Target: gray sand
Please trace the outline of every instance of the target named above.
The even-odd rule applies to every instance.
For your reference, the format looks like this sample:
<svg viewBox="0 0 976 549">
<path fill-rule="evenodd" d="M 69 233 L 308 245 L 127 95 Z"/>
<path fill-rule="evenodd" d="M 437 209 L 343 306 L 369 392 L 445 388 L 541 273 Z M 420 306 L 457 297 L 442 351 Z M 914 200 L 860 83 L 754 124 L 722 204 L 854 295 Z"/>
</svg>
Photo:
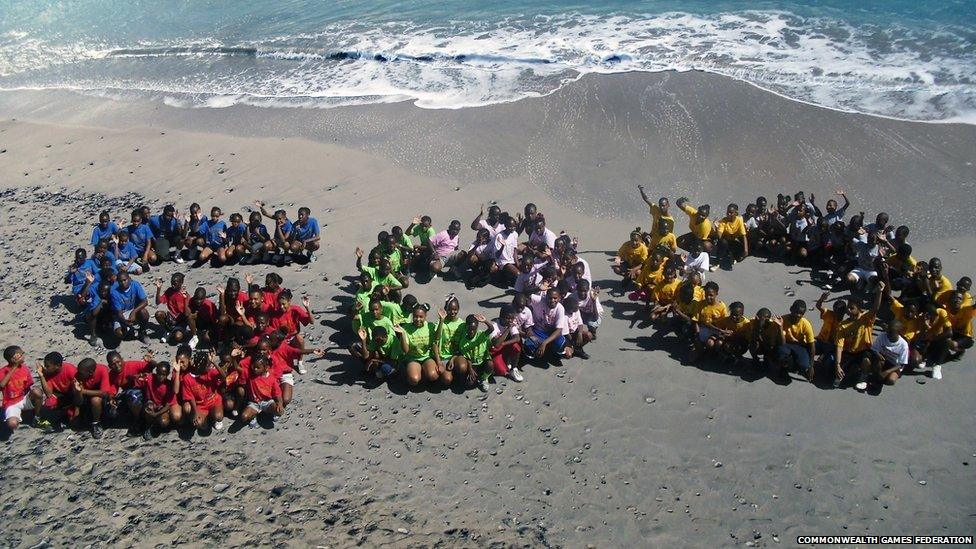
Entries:
<svg viewBox="0 0 976 549">
<path fill-rule="evenodd" d="M 918 257 L 942 256 L 950 278 L 972 273 L 973 231 L 962 211 L 972 211 L 976 130 L 972 126 L 907 123 L 833 112 L 789 101 L 727 79 L 697 74 L 589 77 L 549 97 L 478 109 L 428 111 L 402 104 L 314 111 L 235 108 L 188 111 L 51 94 L 0 94 L 0 187 L 5 188 L 0 249 L 7 259 L 0 268 L 0 340 L 23 345 L 31 358 L 59 348 L 74 362 L 94 352 L 73 334 L 60 280 L 73 248 L 87 243 L 94 214 L 106 204 L 122 216 L 137 191 L 154 209 L 169 201 L 244 210 L 257 197 L 289 209 L 308 204 L 323 227 L 324 248 L 316 264 L 280 269 L 286 285 L 310 296 L 318 321 L 308 332 L 311 345 L 335 347 L 349 341 L 338 307 L 349 302 L 347 277 L 354 273 L 353 247 L 371 245 L 377 231 L 428 212 L 439 229 L 455 216 L 466 226 L 489 199 L 515 211 L 528 201 L 538 203 L 555 229 L 577 234 L 600 287 L 607 316 L 588 361 L 568 360 L 563 368 L 527 368 L 525 384 L 501 380 L 488 392 L 406 392 L 399 386 L 365 384 L 342 348 L 334 348 L 297 383 L 295 401 L 276 427 L 203 437 L 170 433 L 148 444 L 111 429 L 97 445 L 84 433 L 43 435 L 26 428 L 5 444 L 6 466 L 0 471 L 9 545 L 113 544 L 468 545 L 776 545 L 809 534 L 962 534 L 974 532 L 972 470 L 976 452 L 973 358 L 947 365 L 942 383 L 912 376 L 875 396 L 815 387 L 797 380 L 785 387 L 749 370 L 731 371 L 718 364 L 681 365 L 668 341 L 632 319 L 634 310 L 613 284 L 609 258 L 633 227 L 649 223 L 634 186 L 642 181 L 652 193 L 711 201 L 713 208 L 802 188 L 824 201 L 839 184 L 848 189 L 855 210 L 891 212 L 893 223 L 911 225 Z M 818 294 L 805 270 L 751 258 L 732 272 L 713 273 L 725 301 L 743 300 L 750 316 L 762 305 L 785 312 L 787 286 L 812 303 Z M 461 296 L 462 313 L 496 310 L 505 299 L 492 287 L 468 293 L 457 283 L 437 281 L 410 290 L 433 304 L 454 290 Z M 214 285 L 243 268 L 190 271 L 187 286 Z M 141 345 L 126 341 L 121 350 L 126 357 L 142 354 Z M 148 346 L 161 357 L 173 351 L 156 342 Z M 167 278 L 178 266 L 168 264 L 153 274 Z M 251 269 L 260 278 L 269 267 Z"/>
</svg>

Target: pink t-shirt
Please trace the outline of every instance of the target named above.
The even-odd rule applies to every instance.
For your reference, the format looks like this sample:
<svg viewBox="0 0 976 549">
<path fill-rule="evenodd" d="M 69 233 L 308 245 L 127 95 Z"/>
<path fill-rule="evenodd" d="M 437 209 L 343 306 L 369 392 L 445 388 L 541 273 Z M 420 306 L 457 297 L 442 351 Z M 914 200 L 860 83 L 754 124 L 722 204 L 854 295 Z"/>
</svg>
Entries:
<svg viewBox="0 0 976 549">
<path fill-rule="evenodd" d="M 435 253 L 440 257 L 448 256 L 458 248 L 459 240 L 459 235 L 457 235 L 452 238 L 446 230 L 445 230 L 438 233 L 430 239 L 430 243 Z"/>
<path fill-rule="evenodd" d="M 568 335 L 569 331 L 566 319 L 565 311 L 563 305 L 559 302 L 554 308 L 549 308 L 546 296 L 535 294 L 531 296 L 530 307 L 532 311 L 534 324 L 544 327 L 545 330 L 550 330 L 558 328 L 562 330 L 563 335 Z"/>
</svg>

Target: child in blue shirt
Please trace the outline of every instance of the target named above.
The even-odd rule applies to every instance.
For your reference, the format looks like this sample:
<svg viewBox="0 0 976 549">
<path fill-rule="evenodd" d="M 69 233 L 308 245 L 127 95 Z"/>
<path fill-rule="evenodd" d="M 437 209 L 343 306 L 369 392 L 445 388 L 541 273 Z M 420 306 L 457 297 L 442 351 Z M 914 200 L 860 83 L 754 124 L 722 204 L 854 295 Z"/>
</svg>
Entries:
<svg viewBox="0 0 976 549">
<path fill-rule="evenodd" d="M 90 242 L 93 248 L 100 242 L 109 239 L 119 231 L 118 225 L 111 220 L 110 215 L 108 211 L 102 211 L 99 215 L 99 223 L 94 227 Z"/>
<path fill-rule="evenodd" d="M 143 272 L 142 266 L 140 262 L 142 258 L 138 249 L 131 239 L 130 234 L 126 231 L 121 231 L 114 242 L 114 247 L 115 265 L 119 271 L 123 271 L 137 275 Z"/>
<path fill-rule="evenodd" d="M 249 221 L 247 227 L 247 237 L 249 252 L 251 256 L 250 263 L 256 263 L 266 260 L 268 255 L 274 252 L 275 248 L 274 242 L 267 229 L 262 222 L 262 216 L 260 212 L 252 211 L 249 216 Z"/>
<path fill-rule="evenodd" d="M 226 228 L 227 248 L 225 252 L 225 260 L 229 262 L 236 258 L 238 260 L 244 256 L 249 250 L 247 244 L 247 228 L 243 221 L 243 217 L 238 213 L 234 213 L 230 215 L 230 226 Z"/>
<path fill-rule="evenodd" d="M 139 262 L 142 264 L 143 270 L 148 270 L 149 264 L 156 261 L 156 255 L 153 250 L 151 245 L 154 237 L 151 229 L 148 224 L 143 222 L 142 212 L 141 209 L 135 209 L 131 215 L 131 223 L 126 229 L 129 241 L 134 245 L 139 257 Z"/>
<path fill-rule="evenodd" d="M 158 262 L 162 262 L 164 259 L 173 260 L 178 263 L 184 263 L 180 253 L 183 242 L 182 225 L 177 217 L 177 213 L 173 205 L 165 205 L 162 214 L 150 217 L 149 223 L 154 239 L 154 250 Z"/>
<path fill-rule="evenodd" d="M 210 218 L 201 222 L 199 228 L 198 232 L 205 242 L 198 259 L 193 266 L 197 267 L 201 266 L 209 260 L 213 259 L 214 266 L 218 266 L 226 263 L 227 233 L 226 235 L 227 225 L 224 221 L 220 219 L 222 212 L 219 207 L 213 207 L 211 210 Z"/>
<path fill-rule="evenodd" d="M 123 339 L 137 328 L 137 339 L 143 343 L 147 342 L 146 328 L 149 320 L 148 301 L 145 291 L 139 282 L 131 279 L 127 272 L 120 272 L 117 277 L 117 284 L 111 291 L 111 305 L 115 316 L 114 329 L 118 338 Z"/>
<path fill-rule="evenodd" d="M 290 248 L 291 253 L 296 254 L 300 254 L 306 251 L 308 259 L 313 259 L 313 253 L 320 248 L 320 231 L 318 223 L 316 219 L 310 217 L 310 209 L 306 207 L 301 207 L 298 211 L 298 221 L 292 225 Z"/>
</svg>

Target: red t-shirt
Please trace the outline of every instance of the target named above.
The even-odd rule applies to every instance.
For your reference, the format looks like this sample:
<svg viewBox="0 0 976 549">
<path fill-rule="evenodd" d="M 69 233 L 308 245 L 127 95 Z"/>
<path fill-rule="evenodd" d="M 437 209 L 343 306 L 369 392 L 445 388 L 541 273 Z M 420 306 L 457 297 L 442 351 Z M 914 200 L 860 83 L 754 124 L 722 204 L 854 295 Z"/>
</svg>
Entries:
<svg viewBox="0 0 976 549">
<path fill-rule="evenodd" d="M 67 394 L 71 392 L 77 371 L 76 367 L 72 364 L 63 361 L 60 371 L 55 375 L 46 379 L 52 392 L 56 394 Z"/>
<path fill-rule="evenodd" d="M 263 289 L 263 294 L 264 302 L 268 310 L 275 314 L 281 309 L 278 300 L 279 296 L 284 289 L 280 287 L 276 290 L 272 291 L 267 288 Z"/>
<path fill-rule="evenodd" d="M 142 361 L 124 361 L 122 369 L 118 372 L 113 372 L 110 368 L 109 375 L 110 393 L 114 395 L 120 390 L 124 390 L 132 388 L 136 386 L 140 377 L 148 373 L 148 362 Z"/>
<path fill-rule="evenodd" d="M 193 401 L 198 404 L 207 403 L 212 400 L 223 383 L 222 377 L 216 368 L 211 367 L 205 373 L 198 375 L 186 373 L 181 377 L 181 382 L 180 399 L 184 402 Z"/>
<path fill-rule="evenodd" d="M 268 314 L 269 308 L 263 301 L 256 307 L 252 306 L 249 300 L 244 304 L 244 314 L 247 319 L 252 322 L 256 322 L 256 318 L 259 314 L 263 313 Z"/>
<path fill-rule="evenodd" d="M 177 317 L 181 316 L 186 312 L 187 304 L 187 298 L 184 294 L 182 289 L 175 289 L 171 287 L 163 292 L 160 297 L 160 303 L 167 305 L 168 309 L 172 316 Z"/>
<path fill-rule="evenodd" d="M 96 364 L 94 372 L 91 377 L 84 381 L 78 380 L 77 377 L 77 371 L 75 379 L 81 382 L 83 389 L 88 390 L 95 390 L 113 394 L 109 378 L 109 371 L 106 365 L 100 364 Z"/>
<path fill-rule="evenodd" d="M 196 307 L 191 299 L 188 305 L 190 311 L 197 315 L 197 320 L 205 324 L 215 324 L 218 319 L 218 307 L 209 299 L 204 299 L 202 303 Z"/>
<path fill-rule="evenodd" d="M 164 406 L 171 405 L 176 403 L 176 395 L 172 389 L 172 382 L 168 379 L 160 379 L 153 373 L 141 379 L 138 386 L 143 390 L 146 400 L 152 402 L 158 406 Z"/>
<path fill-rule="evenodd" d="M 274 327 L 280 329 L 284 328 L 287 335 L 293 335 L 299 332 L 302 325 L 309 325 L 311 322 L 311 317 L 304 307 L 293 305 L 274 318 L 272 323 Z"/>
<path fill-rule="evenodd" d="M 269 373 L 278 381 L 283 374 L 294 372 L 291 365 L 280 355 L 273 351 L 269 358 Z M 252 361 L 252 357 L 249 356 L 240 361 L 241 367 L 246 371 L 248 376 L 250 376 L 250 369 Z"/>
<path fill-rule="evenodd" d="M 253 402 L 259 402 L 281 397 L 282 393 L 278 379 L 273 375 L 269 372 L 262 376 L 253 377 L 249 375 L 247 384 L 249 400 Z"/>
<path fill-rule="evenodd" d="M 14 372 L 3 389 L 2 396 L 2 406 L 5 408 L 19 402 L 29 392 L 30 388 L 33 384 L 33 378 L 29 368 L 22 364 L 22 365 L 15 367 L 8 364 L 0 370 L 0 381 L 4 378 L 12 368 L 16 368 Z"/>
<path fill-rule="evenodd" d="M 273 351 L 272 355 L 273 359 L 277 358 L 285 362 L 289 367 L 289 371 L 303 355 L 301 350 L 285 342 L 283 342 L 278 348 Z"/>
<path fill-rule="evenodd" d="M 254 346 L 264 337 L 276 331 L 276 328 L 269 326 L 263 330 L 259 332 L 255 332 L 253 336 L 245 343 L 249 346 Z"/>
</svg>

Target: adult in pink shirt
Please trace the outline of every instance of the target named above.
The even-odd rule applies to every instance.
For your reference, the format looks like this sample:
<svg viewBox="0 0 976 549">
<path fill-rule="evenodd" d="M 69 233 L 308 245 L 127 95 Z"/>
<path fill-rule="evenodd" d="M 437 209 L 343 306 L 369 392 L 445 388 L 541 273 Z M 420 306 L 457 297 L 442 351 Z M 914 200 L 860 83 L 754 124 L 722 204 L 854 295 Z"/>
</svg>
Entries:
<svg viewBox="0 0 976 549">
<path fill-rule="evenodd" d="M 431 250 L 431 255 L 432 259 L 429 265 L 433 273 L 440 273 L 443 269 L 453 267 L 461 259 L 463 259 L 465 252 L 459 250 L 459 236 L 461 228 L 460 220 L 453 220 L 447 229 L 436 234 L 430 238 L 429 243 Z"/>
</svg>

